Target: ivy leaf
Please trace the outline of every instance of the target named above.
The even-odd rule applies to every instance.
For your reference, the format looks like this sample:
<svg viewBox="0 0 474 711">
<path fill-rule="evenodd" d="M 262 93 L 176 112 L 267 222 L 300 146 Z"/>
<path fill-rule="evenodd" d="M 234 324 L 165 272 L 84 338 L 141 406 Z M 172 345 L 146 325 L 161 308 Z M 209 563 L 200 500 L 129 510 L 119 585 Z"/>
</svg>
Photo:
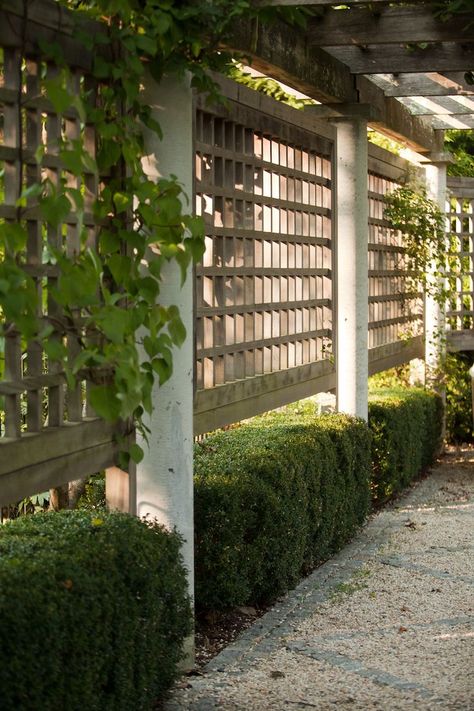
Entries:
<svg viewBox="0 0 474 711">
<path fill-rule="evenodd" d="M 58 227 L 65 219 L 68 215 L 71 209 L 71 204 L 67 197 L 63 194 L 58 194 L 54 193 L 42 197 L 39 203 L 39 206 L 43 219 L 49 223 L 53 227 Z"/>
<path fill-rule="evenodd" d="M 120 413 L 120 402 L 117 398 L 115 388 L 110 385 L 96 385 L 91 387 L 89 396 L 91 406 L 99 416 L 108 421 L 114 421 L 118 420 Z"/>
<path fill-rule="evenodd" d="M 14 255 L 24 250 L 26 246 L 27 238 L 27 233 L 25 228 L 19 223 L 8 223 L 4 222 L 0 224 L 0 240 L 3 244 L 7 253 Z"/>
<path fill-rule="evenodd" d="M 129 329 L 130 315 L 126 310 L 119 307 L 107 305 L 96 313 L 94 318 L 96 322 L 100 327 L 105 335 L 112 343 L 119 344 L 123 343 L 125 336 Z"/>
<path fill-rule="evenodd" d="M 135 463 L 139 463 L 143 459 L 144 455 L 143 449 L 136 443 L 134 443 L 130 446 L 129 453 L 131 458 Z"/>
<path fill-rule="evenodd" d="M 63 342 L 54 338 L 50 338 L 44 342 L 43 345 L 44 350 L 48 358 L 54 361 L 62 361 L 67 355 L 67 349 Z"/>
<path fill-rule="evenodd" d="M 53 105 L 54 108 L 57 113 L 62 113 L 73 105 L 75 96 L 69 92 L 66 86 L 66 76 L 64 71 L 55 77 L 44 80 L 44 86 L 46 90 L 46 95 Z"/>
<path fill-rule="evenodd" d="M 159 380 L 160 385 L 162 385 L 171 377 L 172 373 L 172 365 L 163 358 L 155 358 L 152 362 L 152 366 L 153 370 L 157 373 Z"/>
<path fill-rule="evenodd" d="M 152 56 L 156 55 L 158 49 L 158 45 L 157 40 L 153 38 L 143 34 L 141 35 L 137 35 L 135 39 L 135 44 L 138 49 Z"/>
<path fill-rule="evenodd" d="M 113 197 L 113 201 L 116 209 L 117 214 L 124 212 L 129 209 L 132 205 L 133 201 L 133 196 L 122 192 L 116 192 Z"/>
<path fill-rule="evenodd" d="M 181 346 L 184 342 L 186 338 L 186 330 L 184 325 L 179 314 L 179 312 L 176 306 L 170 306 L 168 311 L 171 318 L 168 324 L 168 330 L 172 340 L 177 346 Z"/>
<path fill-rule="evenodd" d="M 124 255 L 114 254 L 106 261 L 115 281 L 118 285 L 127 283 L 132 272 L 132 262 L 131 258 Z"/>
</svg>

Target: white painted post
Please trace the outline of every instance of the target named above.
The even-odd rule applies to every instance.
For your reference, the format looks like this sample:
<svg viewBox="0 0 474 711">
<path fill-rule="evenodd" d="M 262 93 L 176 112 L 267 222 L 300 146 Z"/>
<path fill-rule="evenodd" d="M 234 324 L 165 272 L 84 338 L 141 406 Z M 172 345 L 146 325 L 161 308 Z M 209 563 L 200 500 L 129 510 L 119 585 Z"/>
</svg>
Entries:
<svg viewBox="0 0 474 711">
<path fill-rule="evenodd" d="M 161 387 L 156 385 L 152 394 L 154 413 L 145 424 L 150 428 L 149 445 L 141 441 L 145 456 L 136 469 L 136 514 L 155 518 L 169 529 L 176 529 L 184 538 L 182 553 L 188 573 L 189 592 L 193 597 L 194 585 L 193 514 L 193 285 L 191 267 L 183 288 L 179 269 L 173 264 L 167 264 L 163 270 L 163 278 L 159 300 L 164 305 L 177 304 L 187 332 L 187 338 L 182 347 L 173 350 L 173 376 Z M 168 78 L 158 86 L 150 76 L 143 91 L 142 100 L 152 107 L 152 115 L 161 125 L 164 137 L 162 142 L 152 131 L 146 132 L 145 141 L 147 156 L 143 164 L 147 175 L 152 178 L 173 174 L 177 176 L 190 200 L 193 194 L 193 118 L 192 95 L 189 81 Z M 188 640 L 186 665 L 191 667 L 193 662 L 193 639 Z M 187 209 L 193 210 L 191 201 Z"/>
<path fill-rule="evenodd" d="M 344 117 L 334 121 L 337 128 L 336 167 L 336 299 L 337 334 L 336 339 L 337 394 L 337 410 L 366 419 L 368 418 L 368 197 L 367 193 L 368 169 L 367 121 L 358 117 Z"/>
<path fill-rule="evenodd" d="M 434 385 L 439 379 L 439 374 L 445 351 L 445 316 L 443 307 L 431 295 L 425 295 L 425 379 L 427 384 Z M 441 154 L 438 161 L 433 155 L 432 162 L 425 165 L 427 193 L 428 197 L 438 204 L 444 215 L 446 202 L 446 167 L 449 160 L 449 154 Z M 433 266 L 427 277 L 429 286 L 436 287 L 436 278 Z"/>
</svg>

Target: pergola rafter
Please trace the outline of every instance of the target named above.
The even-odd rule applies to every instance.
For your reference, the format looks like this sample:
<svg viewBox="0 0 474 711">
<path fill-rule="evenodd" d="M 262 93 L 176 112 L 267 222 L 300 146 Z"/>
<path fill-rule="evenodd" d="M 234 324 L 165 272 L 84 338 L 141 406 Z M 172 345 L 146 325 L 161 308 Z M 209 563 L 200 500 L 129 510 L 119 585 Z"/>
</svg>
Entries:
<svg viewBox="0 0 474 711">
<path fill-rule="evenodd" d="M 353 45 L 365 46 L 374 43 L 374 37 L 379 45 L 426 42 L 474 42 L 474 28 L 471 16 L 466 13 L 457 15 L 444 22 L 436 18 L 428 6 L 418 6 L 386 7 L 378 7 L 377 11 L 356 7 L 350 10 L 326 10 L 323 15 L 309 20 L 308 28 L 311 44 L 318 47 Z"/>
<path fill-rule="evenodd" d="M 344 111 L 345 105 L 366 104 L 371 108 L 365 111 L 370 126 L 397 140 L 402 140 L 421 154 L 440 150 L 440 131 L 450 128 L 471 129 L 474 122 L 474 88 L 466 82 L 466 73 L 474 69 L 474 19 L 468 12 L 441 19 L 430 4 L 419 0 L 413 0 L 407 4 L 384 0 L 347 0 L 343 9 L 332 0 L 257 0 L 256 4 L 293 7 L 301 6 L 315 11 L 304 32 L 281 22 L 272 24 L 271 29 L 250 21 L 239 24 L 234 33 L 233 47 L 244 53 L 256 69 L 285 83 L 328 106 L 318 110 L 320 116 L 330 117 Z"/>
</svg>

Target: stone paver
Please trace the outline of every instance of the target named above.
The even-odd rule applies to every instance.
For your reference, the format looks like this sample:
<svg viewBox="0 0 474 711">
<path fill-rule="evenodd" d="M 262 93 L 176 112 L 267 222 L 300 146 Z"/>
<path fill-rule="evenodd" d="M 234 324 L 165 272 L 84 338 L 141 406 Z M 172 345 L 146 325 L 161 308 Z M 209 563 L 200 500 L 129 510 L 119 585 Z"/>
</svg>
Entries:
<svg viewBox="0 0 474 711">
<path fill-rule="evenodd" d="M 375 515 L 352 543 L 333 559 L 325 563 L 207 665 L 202 676 L 191 676 L 179 685 L 166 705 L 166 711 L 207 711 L 213 709 L 237 710 L 318 709 L 397 711 L 443 709 L 450 711 L 474 711 L 474 592 L 473 535 L 474 449 L 466 449 L 446 454 L 427 479 L 417 484 L 400 500 Z"/>
</svg>

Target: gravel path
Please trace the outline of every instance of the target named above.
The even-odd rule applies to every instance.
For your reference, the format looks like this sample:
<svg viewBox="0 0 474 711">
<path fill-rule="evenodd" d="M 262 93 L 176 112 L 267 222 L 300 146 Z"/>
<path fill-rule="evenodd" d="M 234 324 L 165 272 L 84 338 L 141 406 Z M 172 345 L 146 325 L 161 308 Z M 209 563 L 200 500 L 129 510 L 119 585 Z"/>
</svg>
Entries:
<svg viewBox="0 0 474 711">
<path fill-rule="evenodd" d="M 375 515 L 357 538 L 338 555 L 322 566 L 206 666 L 201 676 L 189 676 L 181 682 L 166 706 L 166 711 L 225 709 L 231 710 L 316 709 L 405 711 L 411 709 L 474 710 L 473 577 L 474 448 L 448 452 L 434 469 L 430 477 L 415 486 L 404 498 Z"/>
</svg>

